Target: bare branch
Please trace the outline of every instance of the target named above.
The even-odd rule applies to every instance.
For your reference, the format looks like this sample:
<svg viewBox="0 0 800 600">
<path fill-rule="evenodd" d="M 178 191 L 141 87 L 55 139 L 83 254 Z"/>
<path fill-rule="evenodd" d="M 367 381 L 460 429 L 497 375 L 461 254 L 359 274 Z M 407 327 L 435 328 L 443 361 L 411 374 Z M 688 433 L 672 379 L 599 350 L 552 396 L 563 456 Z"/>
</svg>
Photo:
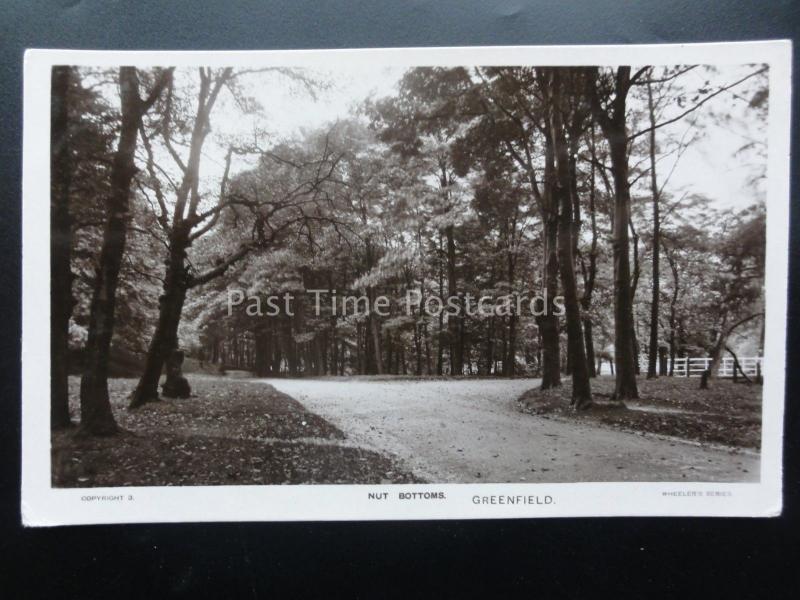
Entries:
<svg viewBox="0 0 800 600">
<path fill-rule="evenodd" d="M 152 182 L 152 188 L 155 194 L 160 210 L 160 214 L 156 217 L 159 223 L 166 232 L 169 228 L 168 217 L 168 211 L 158 176 L 156 175 L 154 166 L 155 162 L 151 145 L 143 124 L 140 122 L 139 132 L 147 155 L 146 166 L 149 176 Z"/>
<path fill-rule="evenodd" d="M 694 105 L 677 116 L 635 133 L 629 136 L 627 140 L 631 141 L 640 136 L 678 121 L 695 111 L 713 98 L 755 76 L 766 71 L 769 67 L 762 67 L 762 68 L 726 86 L 722 87 L 710 94 Z"/>
</svg>

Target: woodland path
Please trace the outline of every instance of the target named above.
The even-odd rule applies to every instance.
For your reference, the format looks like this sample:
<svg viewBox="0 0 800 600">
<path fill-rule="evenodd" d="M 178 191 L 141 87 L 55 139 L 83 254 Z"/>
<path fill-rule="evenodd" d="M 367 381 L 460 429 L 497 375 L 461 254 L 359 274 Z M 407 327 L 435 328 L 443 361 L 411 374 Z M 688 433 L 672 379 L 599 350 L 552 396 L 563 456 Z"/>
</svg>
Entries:
<svg viewBox="0 0 800 600">
<path fill-rule="evenodd" d="M 495 482 L 678 481 L 758 481 L 760 460 L 757 453 L 704 446 L 675 439 L 633 433 L 587 424 L 552 419 L 521 413 L 516 408 L 516 399 L 524 392 L 540 384 L 536 379 L 492 380 L 448 380 L 368 379 L 357 378 L 260 379 L 297 400 L 344 431 L 350 442 L 369 449 L 392 453 L 401 459 L 411 471 L 429 481 L 442 483 Z"/>
</svg>

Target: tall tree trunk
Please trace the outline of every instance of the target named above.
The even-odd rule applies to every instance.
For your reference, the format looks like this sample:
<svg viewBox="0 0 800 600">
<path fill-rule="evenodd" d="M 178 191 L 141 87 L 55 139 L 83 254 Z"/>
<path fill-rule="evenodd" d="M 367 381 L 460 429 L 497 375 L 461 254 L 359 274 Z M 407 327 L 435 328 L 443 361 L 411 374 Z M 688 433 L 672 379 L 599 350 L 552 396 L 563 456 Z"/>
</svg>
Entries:
<svg viewBox="0 0 800 600">
<path fill-rule="evenodd" d="M 558 257 L 558 205 L 553 193 L 553 188 L 556 183 L 555 162 L 555 153 L 553 135 L 548 123 L 545 127 L 545 163 L 544 190 L 542 206 L 542 216 L 544 231 L 543 253 L 545 264 L 543 271 L 544 314 L 536 318 L 542 341 L 542 380 L 540 388 L 544 390 L 561 386 L 560 363 L 560 341 L 558 317 L 555 313 L 554 300 L 558 293 L 558 274 L 559 270 Z"/>
<path fill-rule="evenodd" d="M 94 435 L 109 435 L 117 431 L 108 396 L 108 372 L 110 348 L 114 324 L 117 285 L 126 243 L 127 226 L 130 219 L 130 186 L 136 172 L 135 153 L 139 131 L 144 113 L 148 111 L 171 80 L 172 69 L 162 71 L 148 97 L 143 100 L 139 94 L 139 81 L 136 69 L 132 67 L 120 67 L 119 82 L 121 105 L 119 143 L 112 162 L 110 178 L 110 191 L 99 264 L 96 273 L 90 311 L 88 336 L 86 348 L 85 371 L 81 381 L 80 399 L 81 403 L 81 430 Z"/>
<path fill-rule="evenodd" d="M 188 245 L 188 232 L 182 227 L 174 229 L 170 239 L 170 250 L 162 294 L 159 299 L 159 316 L 155 332 L 148 349 L 144 370 L 130 401 L 130 408 L 136 408 L 148 402 L 159 400 L 158 385 L 165 362 L 172 352 L 178 348 L 178 339 L 177 334 L 187 289 L 188 282 L 186 268 L 186 249 Z"/>
<path fill-rule="evenodd" d="M 382 375 L 384 372 L 378 316 L 373 310 L 375 299 L 375 294 L 373 288 L 366 288 L 366 294 L 369 305 L 369 312 L 367 316 L 367 325 L 372 344 L 374 354 L 369 353 L 369 344 L 365 344 L 365 354 L 367 361 L 367 370 L 372 374 L 377 374 Z M 368 273 L 373 267 L 375 263 L 375 256 L 371 238 L 367 238 L 365 243 L 366 259 L 366 269 Z M 366 224 L 366 213 L 363 214 L 362 221 Z"/>
<path fill-rule="evenodd" d="M 609 145 L 615 192 L 613 230 L 615 350 L 617 366 L 614 398 L 620 401 L 639 398 L 636 377 L 636 365 L 633 354 L 634 332 L 631 287 L 629 226 L 630 216 L 630 202 L 627 128 L 626 123 L 626 99 L 630 85 L 630 66 L 624 66 L 617 69 L 614 84 L 615 88 L 610 115 L 601 107 L 597 91 L 597 68 L 592 69 L 594 77 L 590 77 L 588 88 L 594 117 L 600 124 Z"/>
<path fill-rule="evenodd" d="M 650 146 L 649 151 L 650 159 L 651 189 L 653 209 L 652 271 L 651 277 L 652 281 L 651 308 L 649 334 L 649 344 L 647 378 L 657 378 L 657 370 L 656 363 L 658 356 L 658 328 L 660 289 L 660 223 L 659 192 L 656 169 L 656 121 L 652 90 L 652 85 L 648 82 L 647 86 L 648 96 L 648 110 L 650 122 Z"/>
<path fill-rule="evenodd" d="M 556 184 L 554 188 L 555 200 L 560 208 L 558 227 L 558 257 L 565 304 L 568 340 L 568 355 L 570 359 L 572 382 L 572 404 L 577 409 L 582 409 L 591 405 L 592 400 L 577 293 L 573 249 L 573 204 L 570 187 L 569 151 L 566 138 L 562 114 L 562 83 L 559 69 L 552 69 L 550 73 L 551 93 L 549 108 L 551 128 L 554 137 L 556 161 Z"/>
<path fill-rule="evenodd" d="M 422 375 L 422 364 L 423 360 L 422 351 L 422 326 L 417 318 L 414 327 L 413 337 L 415 354 L 415 367 L 414 371 L 415 375 L 420 376 Z"/>
<path fill-rule="evenodd" d="M 506 355 L 504 358 L 504 376 L 511 377 L 515 376 L 516 356 L 517 323 L 518 319 L 517 314 L 513 313 L 509 317 L 509 322 L 507 342 Z"/>
<path fill-rule="evenodd" d="M 598 236 L 596 205 L 596 176 L 595 127 L 593 119 L 590 128 L 590 149 L 591 155 L 590 174 L 589 207 L 591 230 L 591 242 L 588 268 L 581 259 L 584 282 L 584 289 L 581 302 L 587 366 L 590 377 L 596 377 L 598 373 L 594 347 L 592 318 L 590 314 L 593 292 L 596 279 L 597 267 L 597 254 Z"/>
<path fill-rule="evenodd" d="M 69 96 L 74 74 L 71 67 L 57 66 L 52 69 L 51 94 L 51 138 L 50 255 L 51 277 L 51 347 L 50 351 L 51 365 L 51 403 L 50 426 L 55 430 L 71 426 L 68 383 L 69 367 L 69 322 L 74 305 L 71 288 L 73 275 L 71 271 L 72 225 L 69 202 L 73 164 L 70 149 L 70 107 Z"/>
<path fill-rule="evenodd" d="M 614 174 L 616 194 L 613 250 L 615 282 L 614 298 L 616 374 L 615 399 L 620 400 L 639 398 L 636 380 L 638 361 L 635 355 L 636 339 L 633 319 L 629 251 L 628 223 L 630 208 L 630 198 L 628 184 L 625 130 L 624 125 L 621 131 L 613 135 L 612 163 L 616 165 Z"/>
<path fill-rule="evenodd" d="M 444 335 L 444 310 L 440 310 L 438 314 L 437 359 L 437 375 L 443 375 Z M 444 298 L 443 268 L 441 258 L 439 260 L 438 285 L 440 298 Z M 441 256 L 443 241 L 441 230 L 439 233 L 439 256 Z"/>
<path fill-rule="evenodd" d="M 448 330 L 449 354 L 451 369 L 451 375 L 461 375 L 463 370 L 463 347 L 461 343 L 461 339 L 459 325 L 461 315 L 448 314 L 447 320 Z M 445 230 L 447 265 L 447 277 L 448 297 L 453 298 L 458 298 L 455 250 L 454 227 L 450 224 Z"/>
<path fill-rule="evenodd" d="M 674 365 L 677 354 L 676 332 L 677 322 L 677 303 L 679 295 L 679 274 L 676 262 L 671 253 L 667 251 L 666 254 L 667 260 L 671 270 L 673 278 L 673 286 L 672 295 L 670 301 L 669 324 L 670 333 L 669 336 L 669 357 L 670 361 L 669 368 L 669 376 L 674 376 Z"/>
<path fill-rule="evenodd" d="M 516 298 L 512 298 L 512 310 L 509 316 L 508 339 L 506 354 L 504 357 L 504 375 L 510 377 L 514 377 L 516 370 L 517 330 L 518 318 L 516 311 Z M 511 238 L 509 242 L 509 249 L 506 256 L 508 279 L 509 285 L 513 291 L 515 280 L 515 259 L 512 249 L 516 227 L 515 220 L 510 228 L 509 237 Z"/>
<path fill-rule="evenodd" d="M 462 375 L 464 358 L 463 351 L 463 340 L 460 327 L 463 317 L 460 311 L 457 315 L 448 314 L 447 322 L 450 369 L 450 375 Z M 454 231 L 454 226 L 450 224 L 444 228 L 446 244 L 448 298 L 458 298 L 458 292 L 456 266 L 456 255 Z M 452 209 L 451 202 L 451 196 L 449 188 L 451 182 L 448 176 L 446 160 L 442 159 L 439 163 L 440 172 L 439 176 L 441 188 L 445 198 L 448 210 Z"/>
<path fill-rule="evenodd" d="M 641 272 L 640 270 L 639 251 L 639 237 L 634 227 L 632 219 L 629 219 L 629 228 L 631 239 L 631 244 L 633 251 L 633 267 L 630 296 L 632 301 L 635 299 Z M 638 325 L 632 313 L 633 324 L 632 337 L 635 376 L 641 375 L 641 365 L 640 358 L 641 354 L 639 342 Z"/>
<path fill-rule="evenodd" d="M 544 272 L 544 306 L 545 314 L 540 316 L 536 319 L 542 337 L 542 378 L 541 389 L 545 390 L 561 386 L 560 365 L 560 345 L 558 319 L 554 312 L 555 306 L 553 301 L 558 292 L 557 281 L 559 265 L 557 252 L 558 224 L 557 215 L 548 214 L 545 226 L 545 250 L 546 264 Z"/>
<path fill-rule="evenodd" d="M 120 136 L 111 171 L 111 189 L 98 268 L 96 272 L 90 311 L 88 338 L 86 348 L 85 371 L 81 381 L 80 399 L 81 409 L 81 430 L 94 435 L 114 434 L 118 430 L 110 406 L 108 390 L 108 374 L 110 346 L 114 327 L 116 295 L 119 274 L 125 249 L 127 228 L 129 219 L 130 185 L 136 171 L 134 156 L 142 114 L 138 75 L 134 67 L 121 67 L 119 73 L 121 108 Z"/>
</svg>

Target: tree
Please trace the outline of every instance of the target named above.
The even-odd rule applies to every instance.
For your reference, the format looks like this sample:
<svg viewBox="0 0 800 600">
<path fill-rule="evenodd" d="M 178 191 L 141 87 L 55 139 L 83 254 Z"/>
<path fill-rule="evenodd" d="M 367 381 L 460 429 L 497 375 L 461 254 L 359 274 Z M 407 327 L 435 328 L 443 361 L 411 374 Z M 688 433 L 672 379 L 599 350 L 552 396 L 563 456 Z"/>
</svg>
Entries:
<svg viewBox="0 0 800 600">
<path fill-rule="evenodd" d="M 138 71 L 132 67 L 121 67 L 119 71 L 119 89 L 121 109 L 119 142 L 114 157 L 110 176 L 111 188 L 107 206 L 107 214 L 99 263 L 92 296 L 86 352 L 86 369 L 81 380 L 81 428 L 84 432 L 95 435 L 106 435 L 115 433 L 117 428 L 111 409 L 108 392 L 108 374 L 110 345 L 114 327 L 117 285 L 123 257 L 130 214 L 131 183 L 136 171 L 134 156 L 143 115 L 152 107 L 171 78 L 172 70 L 161 71 L 146 98 L 140 97 L 140 83 Z"/>
<path fill-rule="evenodd" d="M 96 249 L 101 245 L 105 211 L 104 203 L 109 194 L 109 174 L 118 117 L 97 91 L 83 85 L 84 75 L 92 76 L 90 70 L 73 67 L 54 67 L 52 76 L 51 165 L 51 423 L 54 429 L 70 426 L 68 403 L 68 374 L 75 370 L 80 359 L 78 348 L 85 343 L 85 334 L 97 255 Z"/>
<path fill-rule="evenodd" d="M 589 154 L 588 161 L 590 165 L 588 200 L 588 207 L 590 222 L 591 242 L 587 253 L 580 254 L 580 265 L 583 281 L 583 293 L 581 297 L 581 306 L 586 358 L 589 376 L 594 378 L 598 373 L 595 363 L 594 321 L 591 313 L 593 297 L 597 280 L 599 248 L 597 244 L 599 240 L 596 179 L 597 157 L 595 139 L 595 126 L 592 118 L 589 130 Z M 584 257 L 584 254 L 588 254 L 588 264 Z"/>
<path fill-rule="evenodd" d="M 629 230 L 631 203 L 628 176 L 628 137 L 626 119 L 626 99 L 631 86 L 630 66 L 621 66 L 613 73 L 600 75 L 598 67 L 587 69 L 587 93 L 595 120 L 599 123 L 609 146 L 615 194 L 614 203 L 613 238 L 616 383 L 614 397 L 620 401 L 638 398 L 634 350 L 634 329 L 632 309 Z M 608 98 L 606 105 L 602 104 L 602 98 Z"/>
<path fill-rule="evenodd" d="M 554 138 L 556 170 L 556 182 L 553 188 L 556 203 L 559 207 L 558 238 L 558 252 L 561 278 L 563 289 L 567 323 L 568 347 L 572 376 L 572 404 L 577 409 L 584 409 L 591 405 L 592 399 L 578 299 L 573 249 L 577 242 L 573 226 L 574 204 L 572 196 L 573 190 L 570 179 L 571 167 L 566 128 L 562 113 L 568 105 L 564 98 L 570 90 L 569 84 L 577 85 L 581 80 L 582 74 L 577 72 L 567 72 L 562 75 L 562 70 L 553 68 L 546 71 L 544 75 L 547 79 L 550 129 Z M 577 121 L 583 118 L 581 106 L 571 106 L 570 116 Z M 573 138 L 579 127 L 571 127 Z"/>
<path fill-rule="evenodd" d="M 753 206 L 750 210 L 729 217 L 715 241 L 718 248 L 717 253 L 716 268 L 710 278 L 709 290 L 711 295 L 707 310 L 713 317 L 710 332 L 708 350 L 711 361 L 705 383 L 717 376 L 721 358 L 731 336 L 739 328 L 763 316 L 762 296 L 766 239 L 765 214 L 762 206 Z"/>
<path fill-rule="evenodd" d="M 72 67 L 58 66 L 53 68 L 51 86 L 51 244 L 50 248 L 51 280 L 51 429 L 62 429 L 71 426 L 68 386 L 69 322 L 74 302 L 72 294 L 72 274 L 70 266 L 73 240 L 69 198 L 72 179 L 73 161 L 70 145 L 70 127 L 72 120 L 70 113 L 70 91 L 75 75 Z"/>
<path fill-rule="evenodd" d="M 454 195 L 455 177 L 452 161 L 451 146 L 458 122 L 453 118 L 454 107 L 447 94 L 467 84 L 467 75 L 464 69 L 418 68 L 408 71 L 402 79 L 398 96 L 378 103 L 372 108 L 373 124 L 379 131 L 379 138 L 402 156 L 422 158 L 429 164 L 431 175 L 438 182 L 441 199 L 442 234 L 448 298 L 460 299 L 459 290 L 455 222 L 454 218 L 458 213 L 458 197 Z M 451 374 L 463 374 L 465 359 L 464 329 L 465 321 L 463 306 L 459 304 L 461 309 L 458 314 L 447 319 L 447 336 Z"/>
<path fill-rule="evenodd" d="M 648 112 L 650 126 L 649 147 L 653 220 L 652 261 L 652 286 L 648 354 L 647 379 L 657 378 L 656 363 L 658 356 L 658 329 L 660 290 L 660 253 L 661 249 L 660 232 L 660 208 L 659 203 L 660 191 L 658 185 L 656 166 L 656 116 L 653 95 L 652 82 L 647 82 Z"/>
<path fill-rule="evenodd" d="M 131 409 L 158 398 L 158 383 L 165 360 L 178 347 L 177 334 L 187 290 L 191 286 L 206 282 L 223 273 L 231 265 L 243 257 L 251 249 L 246 244 L 218 264 L 215 268 L 199 276 L 190 275 L 186 264 L 187 250 L 193 242 L 216 225 L 222 209 L 226 204 L 225 196 L 233 150 L 229 150 L 225 159 L 225 168 L 220 185 L 219 200 L 213 208 L 203 213 L 199 212 L 201 196 L 199 190 L 200 168 L 203 146 L 210 129 L 210 116 L 221 91 L 233 74 L 229 67 L 216 72 L 211 69 L 200 68 L 198 72 L 200 80 L 196 110 L 191 121 L 191 131 L 188 143 L 189 151 L 185 162 L 173 145 L 172 119 L 174 86 L 171 79 L 159 129 L 166 148 L 181 173 L 180 184 L 176 185 L 172 214 L 170 215 L 155 168 L 155 161 L 144 128 L 139 124 L 148 153 L 148 169 L 160 210 L 159 221 L 168 236 L 168 253 L 165 259 L 166 271 L 163 286 L 163 293 L 159 299 L 159 315 L 155 332 L 149 345 L 143 373 L 130 401 Z"/>
<path fill-rule="evenodd" d="M 266 249 L 272 246 L 283 232 L 294 225 L 301 226 L 321 217 L 305 209 L 323 200 L 322 183 L 333 176 L 338 160 L 325 137 L 317 155 L 281 156 L 280 151 L 261 148 L 257 140 L 240 144 L 230 143 L 225 153 L 224 164 L 216 192 L 206 193 L 201 192 L 201 167 L 204 146 L 211 129 L 211 115 L 223 89 L 227 89 L 237 104 L 248 105 L 234 85 L 239 74 L 230 69 L 199 68 L 197 72 L 199 81 L 196 89 L 189 85 L 179 93 L 196 91 L 196 102 L 194 110 L 187 110 L 185 98 L 179 96 L 174 85 L 168 86 L 160 120 L 152 125 L 179 176 L 179 183 L 166 175 L 169 171 L 157 162 L 150 137 L 142 127 L 143 144 L 147 152 L 147 166 L 158 221 L 167 238 L 163 291 L 159 299 L 159 317 L 145 360 L 143 372 L 131 398 L 130 407 L 134 408 L 158 399 L 158 384 L 165 361 L 178 347 L 178 330 L 188 291 L 222 276 L 256 248 Z M 262 170 L 271 166 L 285 175 L 274 188 L 257 188 L 246 177 L 237 182 L 230 181 L 233 156 L 242 154 L 260 156 Z M 217 247 L 206 253 L 208 268 L 199 271 L 189 259 L 189 249 L 214 237 Z M 242 212 L 248 216 L 249 233 L 244 236 L 239 226 L 244 218 Z M 228 236 L 216 230 L 218 223 L 227 224 Z M 164 188 L 171 188 L 175 197 L 168 200 Z M 178 149 L 184 147 L 189 149 L 184 157 Z M 285 70 L 272 70 L 284 76 Z"/>
<path fill-rule="evenodd" d="M 548 84 L 541 70 L 530 68 L 478 68 L 476 76 L 482 84 L 476 88 L 478 95 L 471 110 L 484 116 L 484 123 L 475 131 L 483 131 L 487 141 L 499 145 L 516 163 L 527 179 L 538 209 L 542 232 L 541 286 L 543 301 L 536 320 L 541 341 L 541 390 L 561 386 L 559 327 L 554 302 L 558 292 L 559 261 L 558 254 L 558 236 L 559 206 L 553 191 L 556 181 L 555 155 L 553 134 L 545 105 L 541 102 Z"/>
</svg>

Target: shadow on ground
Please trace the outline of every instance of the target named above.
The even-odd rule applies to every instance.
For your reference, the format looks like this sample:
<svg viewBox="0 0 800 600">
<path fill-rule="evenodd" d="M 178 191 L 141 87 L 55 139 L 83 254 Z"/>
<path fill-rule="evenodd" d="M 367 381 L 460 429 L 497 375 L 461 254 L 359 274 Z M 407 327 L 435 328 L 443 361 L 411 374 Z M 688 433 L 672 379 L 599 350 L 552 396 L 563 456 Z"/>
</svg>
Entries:
<svg viewBox="0 0 800 600">
<path fill-rule="evenodd" d="M 131 379 L 115 379 L 110 382 L 110 393 L 115 416 L 122 430 L 118 435 L 104 438 L 84 437 L 76 431 L 57 432 L 52 435 L 52 486 L 57 487 L 212 485 L 330 484 L 417 483 L 419 479 L 399 468 L 394 457 L 349 445 L 343 432 L 286 395 L 269 386 L 238 380 L 195 376 L 190 378 L 194 396 L 184 400 L 163 400 L 132 411 L 127 411 L 127 398 L 137 382 Z M 78 381 L 76 377 L 70 382 L 72 419 L 78 420 Z"/>
</svg>

